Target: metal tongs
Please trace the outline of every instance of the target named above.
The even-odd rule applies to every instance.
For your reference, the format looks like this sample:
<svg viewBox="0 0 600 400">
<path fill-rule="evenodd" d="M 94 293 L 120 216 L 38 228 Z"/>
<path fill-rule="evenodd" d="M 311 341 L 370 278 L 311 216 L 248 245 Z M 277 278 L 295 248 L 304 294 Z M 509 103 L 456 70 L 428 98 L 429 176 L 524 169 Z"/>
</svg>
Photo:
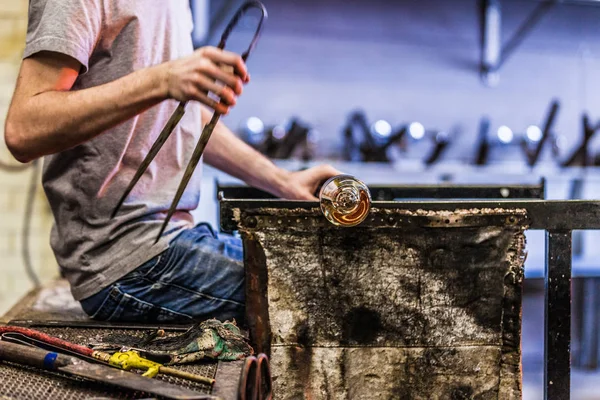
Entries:
<svg viewBox="0 0 600 400">
<path fill-rule="evenodd" d="M 163 224 L 155 242 L 158 242 L 175 210 L 186 187 L 200 159 L 214 129 L 222 114 L 215 111 L 209 123 L 204 126 L 199 140 L 194 150 L 192 155 Z M 166 124 L 162 131 L 138 169 L 130 183 L 122 196 L 112 214 L 113 219 L 131 191 L 162 147 L 178 123 L 184 115 L 187 102 L 180 102 L 173 114 Z M 256 9 L 260 10 L 261 14 L 257 27 L 250 44 L 246 51 L 240 56 L 245 62 L 258 41 L 264 20 L 267 18 L 267 12 L 265 6 L 259 1 L 248 1 L 241 6 L 230 21 L 222 35 L 219 43 L 217 47 L 223 50 L 230 35 L 241 19 L 250 9 Z"/>
</svg>

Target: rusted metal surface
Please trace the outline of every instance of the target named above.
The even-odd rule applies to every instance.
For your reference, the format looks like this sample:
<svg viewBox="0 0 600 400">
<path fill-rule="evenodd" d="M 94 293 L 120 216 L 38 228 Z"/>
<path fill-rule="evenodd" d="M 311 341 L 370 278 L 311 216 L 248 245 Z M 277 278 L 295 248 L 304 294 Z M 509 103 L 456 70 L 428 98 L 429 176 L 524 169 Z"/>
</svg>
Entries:
<svg viewBox="0 0 600 400">
<path fill-rule="evenodd" d="M 409 399 L 517 399 L 521 397 L 520 345 L 521 299 L 525 241 L 523 232 L 530 218 L 522 209 L 470 209 L 450 211 L 406 210 L 374 207 L 367 224 L 354 228 L 335 228 L 312 208 L 282 208 L 231 209 L 245 244 L 248 273 L 247 294 L 249 327 L 257 351 L 270 353 L 274 380 L 274 393 L 277 398 L 378 399 L 404 398 Z"/>
<path fill-rule="evenodd" d="M 270 354 L 271 336 L 267 292 L 268 290 L 266 262 L 265 256 L 262 245 L 257 239 L 250 235 L 244 238 L 243 244 L 244 246 L 244 260 L 246 275 L 246 306 L 247 314 L 246 318 L 251 342 L 255 347 L 256 353 Z"/>
<path fill-rule="evenodd" d="M 542 200 L 462 201 L 373 201 L 372 207 L 376 209 L 397 211 L 416 212 L 420 210 L 441 211 L 454 211 L 458 208 L 463 210 L 474 209 L 478 210 L 503 208 L 509 210 L 521 209 L 526 211 L 529 229 L 557 230 L 600 229 L 600 201 L 578 200 L 561 201 L 557 200 Z M 285 201 L 277 199 L 220 199 L 220 223 L 223 231 L 232 231 L 237 229 L 246 225 L 242 218 L 246 215 L 268 217 L 272 216 L 291 217 L 318 216 L 319 202 L 303 201 Z M 369 218 L 363 222 L 362 227 L 380 227 L 380 221 Z M 323 225 L 328 222 L 320 218 L 318 224 Z M 399 224 L 394 226 L 403 226 Z"/>
<path fill-rule="evenodd" d="M 495 214 L 490 214 L 491 209 L 445 210 L 440 211 L 408 210 L 373 208 L 369 215 L 361 225 L 361 228 L 376 228 L 441 227 L 506 226 L 522 226 L 530 223 L 525 210 L 511 211 L 499 208 L 493 209 Z M 258 230 L 278 230 L 284 228 L 294 230 L 309 230 L 330 228 L 331 223 L 320 217 L 320 212 L 315 218 L 315 211 L 311 209 L 302 209 L 280 210 L 273 208 L 261 208 L 248 210 L 241 213 L 239 218 L 245 227 Z"/>
</svg>

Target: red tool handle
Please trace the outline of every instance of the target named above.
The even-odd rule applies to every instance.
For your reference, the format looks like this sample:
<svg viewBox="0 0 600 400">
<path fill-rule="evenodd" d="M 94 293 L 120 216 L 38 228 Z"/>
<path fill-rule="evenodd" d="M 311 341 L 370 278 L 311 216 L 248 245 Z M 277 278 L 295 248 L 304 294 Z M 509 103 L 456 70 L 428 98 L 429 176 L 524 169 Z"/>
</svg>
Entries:
<svg viewBox="0 0 600 400">
<path fill-rule="evenodd" d="M 26 336 L 49 344 L 61 348 L 86 356 L 91 357 L 94 351 L 90 348 L 72 343 L 66 341 L 29 328 L 10 326 L 0 326 L 0 335 L 7 333 L 19 333 Z"/>
</svg>

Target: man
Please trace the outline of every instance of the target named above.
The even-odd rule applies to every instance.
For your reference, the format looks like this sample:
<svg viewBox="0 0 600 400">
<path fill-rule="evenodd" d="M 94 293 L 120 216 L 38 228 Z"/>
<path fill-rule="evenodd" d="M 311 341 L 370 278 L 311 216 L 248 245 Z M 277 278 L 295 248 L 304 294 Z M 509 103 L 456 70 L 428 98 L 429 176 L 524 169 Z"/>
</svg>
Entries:
<svg viewBox="0 0 600 400">
<path fill-rule="evenodd" d="M 30 0 L 27 40 L 21 68 L 5 126 L 5 138 L 8 148 L 19 161 L 26 162 L 45 156 L 43 184 L 56 220 L 51 235 L 51 244 L 64 276 L 69 280 L 74 297 L 92 318 L 111 321 L 167 322 L 216 317 L 221 319 L 242 318 L 244 313 L 242 248 L 235 238 L 219 238 L 206 224 L 194 225 L 189 211 L 197 207 L 199 199 L 200 167 L 194 176 L 161 240 L 153 244 L 201 131 L 201 121 L 207 123 L 213 113 L 208 107 L 226 115 L 250 79 L 245 64 L 238 55 L 212 47 L 193 50 L 191 38 L 192 20 L 188 2 L 183 0 Z M 339 172 L 327 165 L 299 172 L 284 171 L 245 144 L 223 125 L 218 124 L 203 155 L 206 162 L 254 186 L 288 199 L 312 199 L 319 182 Z M 185 115 L 113 220 L 110 215 L 139 165 L 179 101 L 189 101 Z M 209 91 L 220 97 L 220 104 L 210 99 Z"/>
</svg>

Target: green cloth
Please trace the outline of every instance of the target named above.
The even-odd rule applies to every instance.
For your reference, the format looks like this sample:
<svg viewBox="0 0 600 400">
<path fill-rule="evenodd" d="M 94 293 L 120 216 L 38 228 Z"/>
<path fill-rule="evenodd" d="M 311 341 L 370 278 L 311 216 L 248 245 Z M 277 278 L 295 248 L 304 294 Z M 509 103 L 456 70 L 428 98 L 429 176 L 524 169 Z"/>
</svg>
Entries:
<svg viewBox="0 0 600 400">
<path fill-rule="evenodd" d="M 234 321 L 221 322 L 215 319 L 211 319 L 193 326 L 182 334 L 165 336 L 163 331 L 151 331 L 141 336 L 137 335 L 113 334 L 107 335 L 99 341 L 90 343 L 90 347 L 96 350 L 110 352 L 133 350 L 138 351 L 142 357 L 167 365 L 190 363 L 205 359 L 230 361 L 244 359 L 255 352 L 248 341 Z"/>
</svg>

